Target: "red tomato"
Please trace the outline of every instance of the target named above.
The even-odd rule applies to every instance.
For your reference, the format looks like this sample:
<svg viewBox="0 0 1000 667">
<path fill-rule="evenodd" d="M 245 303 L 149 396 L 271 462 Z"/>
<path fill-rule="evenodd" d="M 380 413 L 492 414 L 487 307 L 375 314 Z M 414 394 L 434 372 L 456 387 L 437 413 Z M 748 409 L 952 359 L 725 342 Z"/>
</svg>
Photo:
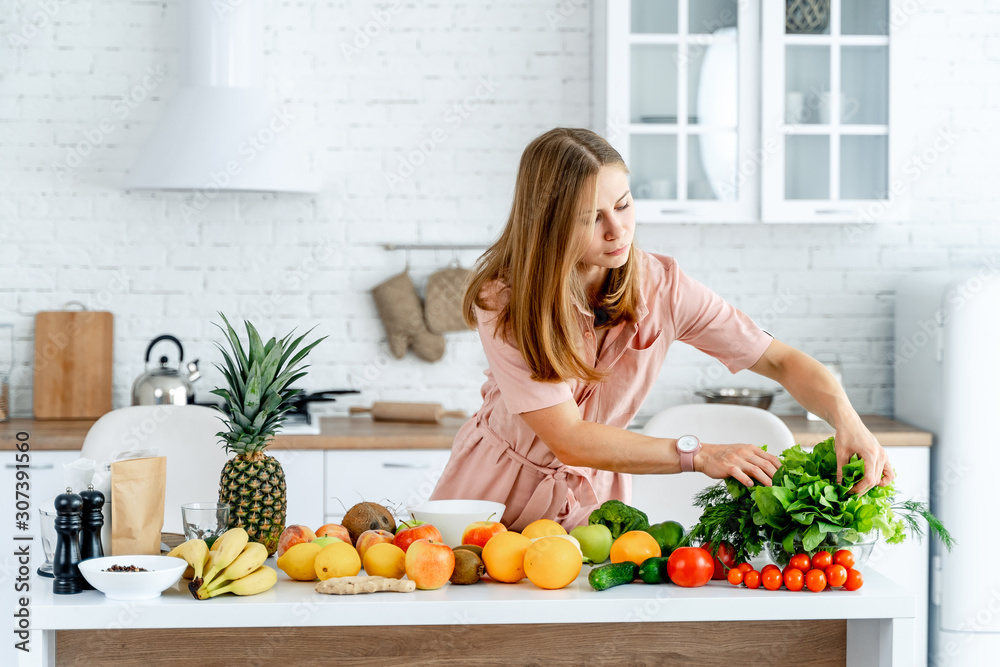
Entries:
<svg viewBox="0 0 1000 667">
<path fill-rule="evenodd" d="M 841 549 L 836 552 L 833 557 L 833 562 L 842 566 L 847 569 L 853 568 L 855 563 L 855 558 L 852 552 L 845 549 Z"/>
<path fill-rule="evenodd" d="M 766 570 L 760 573 L 760 584 L 761 582 L 768 591 L 775 591 L 781 588 L 781 572 L 777 567 L 772 570 Z"/>
<path fill-rule="evenodd" d="M 826 587 L 827 583 L 825 573 L 819 569 L 810 569 L 805 576 L 805 584 L 808 589 L 813 592 L 822 592 Z"/>
<path fill-rule="evenodd" d="M 736 567 L 740 570 L 745 574 L 753 570 L 754 569 L 752 565 L 748 563 L 744 562 L 745 563 L 741 563 Z"/>
<path fill-rule="evenodd" d="M 789 565 L 803 572 L 807 572 L 810 568 L 811 564 L 810 557 L 806 554 L 803 553 L 794 555 L 790 560 Z"/>
<path fill-rule="evenodd" d="M 751 570 L 744 574 L 744 583 L 748 588 L 753 589 L 759 588 L 761 581 L 761 573 L 755 570 Z"/>
<path fill-rule="evenodd" d="M 831 588 L 841 587 L 847 582 L 847 569 L 843 566 L 838 564 L 834 564 L 825 569 L 825 573 L 828 584 Z"/>
<path fill-rule="evenodd" d="M 863 577 L 860 571 L 853 569 L 847 569 L 847 577 L 845 585 L 844 583 L 844 588 L 849 591 L 853 591 L 862 587 L 863 583 Z"/>
<path fill-rule="evenodd" d="M 820 551 L 813 555 L 811 562 L 813 568 L 823 570 L 833 564 L 831 552 L 825 551 Z"/>
<path fill-rule="evenodd" d="M 674 550 L 669 557 L 667 567 L 668 576 L 674 584 L 684 587 L 698 587 L 707 584 L 711 580 L 714 567 L 712 557 L 701 547 L 681 547 Z"/>
<path fill-rule="evenodd" d="M 764 566 L 761 571 L 762 575 L 767 572 L 771 570 L 774 570 L 779 572 L 780 575 L 780 570 L 776 565 L 772 564 L 769 564 Z"/>
<path fill-rule="evenodd" d="M 727 577 L 727 579 L 731 585 L 738 585 L 742 583 L 744 578 L 744 572 L 738 568 L 734 568 L 729 570 Z"/>
<path fill-rule="evenodd" d="M 713 580 L 721 580 L 726 579 L 728 571 L 736 566 L 735 550 L 730 543 L 723 541 L 714 551 L 710 549 L 710 544 L 703 544 L 701 548 L 706 550 L 713 558 L 714 563 Z"/>
<path fill-rule="evenodd" d="M 794 568 L 788 568 L 788 570 L 784 573 L 783 580 L 785 587 L 790 591 L 799 591 L 803 588 L 804 582 L 804 576 L 801 570 Z"/>
</svg>

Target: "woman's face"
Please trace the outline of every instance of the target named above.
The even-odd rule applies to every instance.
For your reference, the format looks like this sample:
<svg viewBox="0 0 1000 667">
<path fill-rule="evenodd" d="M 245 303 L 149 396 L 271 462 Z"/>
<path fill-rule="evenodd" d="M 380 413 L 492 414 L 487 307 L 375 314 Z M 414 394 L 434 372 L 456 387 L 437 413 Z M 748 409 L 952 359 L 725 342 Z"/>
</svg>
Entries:
<svg viewBox="0 0 1000 667">
<path fill-rule="evenodd" d="M 596 212 L 588 206 L 583 215 L 595 220 L 593 235 L 581 261 L 585 269 L 593 267 L 607 269 L 622 267 L 627 261 L 633 239 L 635 224 L 635 213 L 626 173 L 620 166 L 610 165 L 601 168 L 597 176 L 597 207 Z"/>
</svg>

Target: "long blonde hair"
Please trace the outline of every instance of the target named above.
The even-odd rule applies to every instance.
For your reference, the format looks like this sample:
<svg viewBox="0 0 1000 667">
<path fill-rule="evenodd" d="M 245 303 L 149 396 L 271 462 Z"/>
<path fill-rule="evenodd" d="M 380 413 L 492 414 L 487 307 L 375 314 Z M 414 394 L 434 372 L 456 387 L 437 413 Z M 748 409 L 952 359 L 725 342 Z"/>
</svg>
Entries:
<svg viewBox="0 0 1000 667">
<path fill-rule="evenodd" d="M 464 318 L 471 327 L 476 323 L 475 309 L 496 310 L 484 297 L 483 290 L 494 280 L 510 288 L 510 300 L 498 310 L 493 336 L 508 335 L 523 355 L 534 380 L 554 382 L 575 378 L 588 382 L 602 381 L 607 373 L 598 371 L 583 356 L 583 343 L 574 301 L 588 305 L 578 266 L 593 234 L 595 219 L 590 216 L 582 223 L 579 215 L 587 202 L 597 202 L 597 174 L 602 166 L 616 165 L 628 172 L 622 157 L 607 141 L 588 129 L 554 128 L 530 142 L 521 157 L 510 216 L 499 240 L 479 258 L 463 299 Z M 635 321 L 639 302 L 639 266 L 634 242 L 625 265 L 610 271 L 603 294 L 594 306 L 603 308 L 609 316 L 606 326 Z"/>
</svg>

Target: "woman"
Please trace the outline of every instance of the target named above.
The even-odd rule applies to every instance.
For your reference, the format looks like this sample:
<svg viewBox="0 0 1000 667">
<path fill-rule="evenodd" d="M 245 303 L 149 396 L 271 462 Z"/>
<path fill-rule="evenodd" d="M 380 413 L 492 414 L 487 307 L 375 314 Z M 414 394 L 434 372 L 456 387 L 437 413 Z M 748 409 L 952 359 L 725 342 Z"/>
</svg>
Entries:
<svg viewBox="0 0 1000 667">
<path fill-rule="evenodd" d="M 635 215 L 623 159 L 608 143 L 590 130 L 557 128 L 535 139 L 522 154 L 510 216 L 500 239 L 480 258 L 464 299 L 465 319 L 477 327 L 489 365 L 482 391 L 483 405 L 456 435 L 450 460 L 431 498 L 482 498 L 506 503 L 503 523 L 515 531 L 540 518 L 555 519 L 568 529 L 586 522 L 591 510 L 610 498 L 630 500 L 630 474 L 677 473 L 690 468 L 717 480 L 731 476 L 746 484 L 769 484 L 780 460 L 756 446 L 700 443 L 652 437 L 626 430 L 655 381 L 671 342 L 681 340 L 721 360 L 732 373 L 747 368 L 781 383 L 799 403 L 835 426 L 839 468 L 856 452 L 866 461 L 866 478 L 854 488 L 857 493 L 894 479 L 886 454 L 858 417 L 838 383 L 819 362 L 769 336 L 747 316 L 683 273 L 670 257 L 639 251 L 634 242 Z"/>
</svg>

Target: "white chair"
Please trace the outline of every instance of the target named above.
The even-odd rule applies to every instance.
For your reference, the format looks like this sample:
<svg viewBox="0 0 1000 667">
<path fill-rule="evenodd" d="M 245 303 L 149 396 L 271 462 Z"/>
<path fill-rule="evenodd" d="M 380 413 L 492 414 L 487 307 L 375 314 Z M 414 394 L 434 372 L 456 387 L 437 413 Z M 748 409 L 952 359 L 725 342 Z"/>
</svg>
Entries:
<svg viewBox="0 0 1000 667">
<path fill-rule="evenodd" d="M 217 501 L 221 470 L 229 457 L 215 434 L 224 429 L 220 412 L 207 407 L 190 405 L 160 405 L 156 406 L 135 406 L 114 410 L 99 418 L 87 433 L 81 451 L 81 456 L 99 462 L 109 460 L 114 453 L 137 449 L 158 448 L 158 456 L 165 456 L 167 461 L 163 532 L 183 533 L 180 506 L 187 503 Z"/>
<path fill-rule="evenodd" d="M 676 438 L 686 434 L 696 435 L 702 442 L 714 444 L 741 444 L 767 445 L 768 452 L 776 454 L 795 444 L 793 434 L 777 416 L 765 410 L 753 407 L 724 404 L 688 404 L 668 408 L 654 415 L 641 431 L 647 436 Z M 678 521 L 688 528 L 697 523 L 702 511 L 693 504 L 693 497 L 702 490 L 718 482 L 700 473 L 683 473 L 675 475 L 633 475 L 633 504 L 647 513 L 652 523 L 670 519 Z"/>
</svg>

